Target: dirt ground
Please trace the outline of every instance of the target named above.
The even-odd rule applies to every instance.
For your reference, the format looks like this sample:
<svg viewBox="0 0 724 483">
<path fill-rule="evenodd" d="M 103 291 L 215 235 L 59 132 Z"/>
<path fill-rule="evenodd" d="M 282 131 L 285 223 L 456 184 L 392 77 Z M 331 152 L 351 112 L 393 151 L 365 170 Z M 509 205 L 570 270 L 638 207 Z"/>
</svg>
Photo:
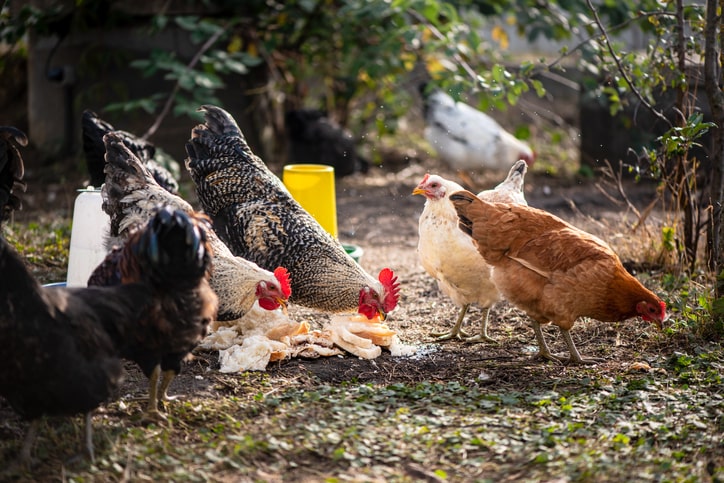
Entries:
<svg viewBox="0 0 724 483">
<path fill-rule="evenodd" d="M 425 199 L 410 193 L 427 171 L 455 179 L 457 175 L 430 159 L 418 159 L 411 162 L 379 167 L 364 175 L 359 174 L 336 181 L 339 236 L 342 242 L 360 246 L 364 252 L 360 263 L 372 274 L 385 267 L 392 267 L 401 282 L 401 299 L 397 309 L 390 314 L 387 322 L 404 343 L 416 346 L 416 354 L 408 357 L 393 357 L 386 350 L 375 360 L 365 360 L 352 356 L 287 360 L 269 364 L 266 371 L 276 381 L 300 380 L 312 385 L 323 383 L 335 384 L 350 381 L 362 383 L 387 384 L 399 382 L 440 381 L 480 382 L 524 388 L 537 385 L 546 375 L 564 376 L 566 372 L 584 370 L 532 360 L 531 356 L 537 349 L 533 332 L 523 314 L 505 302 L 498 303 L 490 313 L 489 333 L 498 343 L 469 344 L 459 341 L 437 342 L 429 333 L 451 329 L 459 310 L 438 289 L 434 280 L 424 271 L 417 257 L 418 221 Z M 526 196 L 530 205 L 548 210 L 607 240 L 624 251 L 631 248 L 630 238 L 646 238 L 641 229 L 634 235 L 630 228 L 637 219 L 629 209 L 603 195 L 592 180 L 560 180 L 534 170 L 527 175 Z M 601 357 L 607 362 L 598 365 L 616 372 L 624 370 L 630 363 L 648 358 L 641 350 L 667 351 L 667 344 L 653 327 L 641 321 L 607 324 L 594 321 L 579 321 L 571 333 L 582 355 Z M 219 358 L 215 352 L 197 351 L 195 361 L 172 385 L 171 392 L 181 393 L 207 391 L 209 396 L 235 388 L 234 377 L 216 372 Z M 641 211 L 656 197 L 656 185 L 626 182 L 627 195 Z M 321 328 L 328 316 L 294 305 L 289 314 L 295 320 L 308 320 L 314 328 Z M 545 333 L 553 351 L 568 355 L 557 328 L 547 327 Z M 482 309 L 472 306 L 463 325 L 469 333 L 478 330 Z M 492 187 L 504 178 L 506 173 L 490 173 L 478 178 L 481 188 Z M 128 389 L 145 390 L 142 375 L 139 381 L 133 376 Z M 661 222 L 661 213 L 655 213 L 646 221 L 650 227 Z M 621 256 L 631 268 L 641 264 Z"/>
</svg>

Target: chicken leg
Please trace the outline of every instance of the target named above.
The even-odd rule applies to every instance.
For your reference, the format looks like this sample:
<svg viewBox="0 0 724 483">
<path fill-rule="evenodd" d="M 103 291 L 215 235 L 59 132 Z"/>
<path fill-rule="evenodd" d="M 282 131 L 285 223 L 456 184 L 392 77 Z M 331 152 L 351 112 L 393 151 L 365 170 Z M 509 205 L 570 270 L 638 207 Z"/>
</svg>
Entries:
<svg viewBox="0 0 724 483">
<path fill-rule="evenodd" d="M 543 334 L 540 323 L 536 321 L 532 321 L 531 324 L 534 330 L 537 341 L 539 347 L 539 351 L 535 358 L 540 358 L 560 363 L 563 362 L 559 358 L 553 355 L 548 347 Z"/>
<path fill-rule="evenodd" d="M 572 364 L 595 364 L 602 361 L 600 359 L 592 358 L 582 358 L 575 345 L 568 330 L 558 327 L 569 350 L 570 356 L 567 363 Z M 544 338 L 540 323 L 533 321 L 532 324 L 539 347 L 539 351 L 536 357 L 546 359 L 554 362 L 563 363 L 564 361 L 551 353 Z"/>
<path fill-rule="evenodd" d="M 575 364 L 595 364 L 603 361 L 597 358 L 582 358 L 575 345 L 571 337 L 569 330 L 565 330 L 559 327 L 560 330 L 565 342 L 569 349 L 570 357 L 568 362 Z"/>
<path fill-rule="evenodd" d="M 446 332 L 434 332 L 430 334 L 434 337 L 439 341 L 449 340 L 453 338 L 462 339 L 466 339 L 471 336 L 461 329 L 462 323 L 465 316 L 469 308 L 470 304 L 465 304 L 461 309 L 458 316 L 457 320 L 455 324 L 451 330 Z"/>
<path fill-rule="evenodd" d="M 19 462 L 22 466 L 29 467 L 31 462 L 31 458 L 32 448 L 37 436 L 39 426 L 40 422 L 40 419 L 35 419 L 31 421 L 31 422 L 24 439 L 22 448 L 20 452 L 19 458 Z"/>
<path fill-rule="evenodd" d="M 92 412 L 88 412 L 85 414 L 84 421 L 85 451 L 91 463 L 95 463 L 94 462 L 93 429 L 92 424 Z"/>
<path fill-rule="evenodd" d="M 489 314 L 491 307 L 487 307 L 484 309 L 484 313 L 481 319 L 481 329 L 479 334 L 465 339 L 466 342 L 478 342 L 487 341 L 497 343 L 497 341 L 488 335 L 487 331 L 487 327 Z"/>
<path fill-rule="evenodd" d="M 149 378 L 148 401 L 147 407 L 142 417 L 142 420 L 148 422 L 157 422 L 167 419 L 164 415 L 159 412 L 158 407 L 159 380 L 161 372 L 160 364 L 155 366 Z"/>
<path fill-rule="evenodd" d="M 173 400 L 177 397 L 172 397 L 167 395 L 167 390 L 170 384 L 175 377 L 175 370 L 167 370 L 162 373 L 159 394 L 161 401 L 168 401 Z"/>
</svg>

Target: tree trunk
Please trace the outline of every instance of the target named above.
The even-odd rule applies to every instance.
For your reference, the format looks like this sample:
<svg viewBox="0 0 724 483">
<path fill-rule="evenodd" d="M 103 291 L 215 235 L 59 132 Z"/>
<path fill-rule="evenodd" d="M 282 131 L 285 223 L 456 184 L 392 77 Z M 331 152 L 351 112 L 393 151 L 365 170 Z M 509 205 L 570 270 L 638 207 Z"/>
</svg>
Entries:
<svg viewBox="0 0 724 483">
<path fill-rule="evenodd" d="M 724 0 L 707 0 L 705 36 L 705 89 L 711 108 L 713 120 L 716 125 L 713 129 L 713 149 L 711 155 L 713 166 L 713 178 L 710 185 L 711 221 L 707 243 L 709 263 L 710 267 L 718 274 L 724 270 L 724 211 L 722 207 L 724 200 L 724 94 L 721 87 L 722 52 L 724 48 L 724 38 L 721 34 L 721 25 L 722 19 L 717 13 L 717 8 L 724 9 Z M 724 277 L 718 277 L 715 297 L 720 298 L 724 296 Z"/>
</svg>

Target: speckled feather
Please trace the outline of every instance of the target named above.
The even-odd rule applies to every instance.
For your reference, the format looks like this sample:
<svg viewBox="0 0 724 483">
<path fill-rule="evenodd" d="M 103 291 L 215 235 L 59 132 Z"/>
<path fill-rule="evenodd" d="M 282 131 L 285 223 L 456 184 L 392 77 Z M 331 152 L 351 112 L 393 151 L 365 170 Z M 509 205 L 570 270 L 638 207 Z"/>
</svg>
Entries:
<svg viewBox="0 0 724 483">
<path fill-rule="evenodd" d="M 382 284 L 359 266 L 345 251 L 341 244 L 327 233 L 292 197 L 279 178 L 270 171 L 261 159 L 252 153 L 234 119 L 222 109 L 212 106 L 202 106 L 206 123 L 193 129 L 191 139 L 186 146 L 188 155 L 186 166 L 196 185 L 199 199 L 206 213 L 210 215 L 218 232 L 234 253 L 269 269 L 281 265 L 289 270 L 292 280 L 292 302 L 309 307 L 331 312 L 355 311 L 358 307 L 360 290 L 368 286 L 384 298 Z"/>
<path fill-rule="evenodd" d="M 138 158 L 134 156 L 117 135 L 111 134 L 106 136 L 107 152 L 106 181 L 102 189 L 103 209 L 111 218 L 111 238 L 108 243 L 109 250 L 114 244 L 120 245 L 133 228 L 148 221 L 160 205 L 170 206 L 181 209 L 188 213 L 194 212 L 191 205 L 180 197 L 170 193 L 159 185 Z M 208 229 L 207 236 L 213 253 L 211 286 L 219 299 L 218 320 L 224 321 L 237 319 L 245 315 L 251 308 L 256 298 L 256 286 L 262 280 L 269 285 L 279 284 L 274 274 L 245 259 L 233 255 L 230 250 L 221 240 L 213 229 Z"/>
<path fill-rule="evenodd" d="M 104 180 L 104 165 L 105 145 L 103 139 L 106 134 L 114 132 L 133 153 L 143 162 L 150 173 L 160 186 L 172 193 L 177 194 L 179 187 L 178 182 L 168 170 L 154 159 L 157 150 L 153 144 L 128 132 L 116 129 L 109 123 L 99 118 L 97 114 L 89 110 L 85 110 L 82 115 L 81 127 L 82 127 L 83 148 L 90 177 L 90 184 L 95 187 L 100 187 Z"/>
</svg>

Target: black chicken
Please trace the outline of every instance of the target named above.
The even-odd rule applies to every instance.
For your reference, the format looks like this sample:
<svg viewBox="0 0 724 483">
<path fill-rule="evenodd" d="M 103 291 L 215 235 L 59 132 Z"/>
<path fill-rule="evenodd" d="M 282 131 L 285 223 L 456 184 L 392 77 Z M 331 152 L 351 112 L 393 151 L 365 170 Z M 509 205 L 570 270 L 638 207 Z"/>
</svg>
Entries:
<svg viewBox="0 0 724 483">
<path fill-rule="evenodd" d="M 89 456 L 93 459 L 91 412 L 110 397 L 121 381 L 122 363 L 115 346 L 117 341 L 136 332 L 133 337 L 143 336 L 136 324 L 142 314 L 152 306 L 152 294 L 140 284 L 131 284 L 119 287 L 74 288 L 43 288 L 33 277 L 18 254 L 0 236 L 0 338 L 3 342 L 3 350 L 0 356 L 0 393 L 22 417 L 33 421 L 26 437 L 21 454 L 21 461 L 28 462 L 39 418 L 45 415 L 67 415 L 86 414 L 86 446 Z"/>
<path fill-rule="evenodd" d="M 289 162 L 297 164 L 323 164 L 332 166 L 336 177 L 343 177 L 358 172 L 366 173 L 369 169 L 369 162 L 357 153 L 355 143 L 351 134 L 326 116 L 323 111 L 312 109 L 289 110 L 285 116 L 285 124 L 290 141 L 289 150 Z"/>
<path fill-rule="evenodd" d="M 177 194 L 179 187 L 177 180 L 165 167 L 154 159 L 156 155 L 156 147 L 151 143 L 128 132 L 114 129 L 112 125 L 98 117 L 96 113 L 86 109 L 82 115 L 82 126 L 83 148 L 90 177 L 90 184 L 97 188 L 101 186 L 105 180 L 104 168 L 105 164 L 105 152 L 104 135 L 110 132 L 114 132 L 121 136 L 124 143 L 146 166 L 160 186 L 172 193 Z"/>
<path fill-rule="evenodd" d="M 9 217 L 13 210 L 21 209 L 21 200 L 14 192 L 19 189 L 24 191 L 26 186 L 22 179 L 24 175 L 24 163 L 16 144 L 22 146 L 26 146 L 28 142 L 27 138 L 23 132 L 14 127 L 8 126 L 0 126 L 0 223 L 6 221 Z"/>
<path fill-rule="evenodd" d="M 90 276 L 88 286 L 142 283 L 152 295 L 153 303 L 136 322 L 137 336 L 120 338 L 119 352 L 123 357 L 136 362 L 149 380 L 148 406 L 144 416 L 147 420 L 157 420 L 165 418 L 158 410 L 159 393 L 162 399 L 166 399 L 166 391 L 174 376 L 180 372 L 181 363 L 207 333 L 209 323 L 216 317 L 218 300 L 207 281 L 210 275 L 212 254 L 207 238 L 208 219 L 203 214 L 189 214 L 180 209 L 162 207 L 146 225 L 130 233 L 123 246 L 114 249 Z"/>
</svg>

